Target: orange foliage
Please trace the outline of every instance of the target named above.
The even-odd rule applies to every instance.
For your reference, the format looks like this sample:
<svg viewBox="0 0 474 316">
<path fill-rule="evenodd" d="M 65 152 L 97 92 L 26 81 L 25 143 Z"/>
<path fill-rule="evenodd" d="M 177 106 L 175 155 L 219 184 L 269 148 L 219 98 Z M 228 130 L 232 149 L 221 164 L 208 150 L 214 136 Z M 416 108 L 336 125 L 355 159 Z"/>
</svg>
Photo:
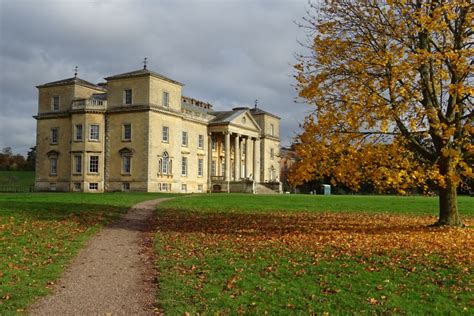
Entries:
<svg viewBox="0 0 474 316">
<path fill-rule="evenodd" d="M 474 45 L 472 26 L 474 12 L 471 0 L 435 1 L 428 0 L 354 1 L 335 0 L 312 6 L 304 26 L 314 31 L 308 44 L 311 54 L 300 57 L 295 69 L 299 97 L 305 102 L 315 107 L 315 112 L 306 118 L 303 133 L 297 137 L 295 149 L 301 160 L 289 179 L 294 185 L 323 176 L 331 176 L 334 182 L 343 184 L 357 190 L 362 182 L 371 182 L 379 189 L 395 189 L 404 194 L 407 188 L 420 185 L 426 190 L 428 182 L 446 191 L 446 203 L 449 212 L 458 213 L 447 194 L 452 194 L 463 178 L 468 180 L 473 178 L 474 147 L 471 143 L 474 129 L 472 123 L 474 115 L 473 98 L 474 90 L 472 77 Z"/>
</svg>

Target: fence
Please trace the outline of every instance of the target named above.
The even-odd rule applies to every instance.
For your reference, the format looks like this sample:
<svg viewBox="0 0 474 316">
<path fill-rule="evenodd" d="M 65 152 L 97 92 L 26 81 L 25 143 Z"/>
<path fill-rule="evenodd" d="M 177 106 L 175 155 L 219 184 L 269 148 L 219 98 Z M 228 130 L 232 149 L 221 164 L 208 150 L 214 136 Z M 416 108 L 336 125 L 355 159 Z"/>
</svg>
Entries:
<svg viewBox="0 0 474 316">
<path fill-rule="evenodd" d="M 31 192 L 35 192 L 35 187 L 32 185 L 28 186 L 8 185 L 0 184 L 0 192 L 5 193 L 18 193 Z"/>
</svg>

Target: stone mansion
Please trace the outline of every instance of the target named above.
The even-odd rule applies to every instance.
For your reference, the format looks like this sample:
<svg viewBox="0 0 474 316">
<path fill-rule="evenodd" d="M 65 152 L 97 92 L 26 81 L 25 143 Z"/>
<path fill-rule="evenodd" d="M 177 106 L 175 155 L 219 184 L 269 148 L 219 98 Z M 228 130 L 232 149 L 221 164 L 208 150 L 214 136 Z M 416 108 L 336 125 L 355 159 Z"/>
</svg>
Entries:
<svg viewBox="0 0 474 316">
<path fill-rule="evenodd" d="M 177 192 L 244 192 L 253 193 L 281 191 L 279 179 L 279 130 L 280 118 L 257 107 L 238 107 L 228 111 L 214 111 L 212 105 L 182 95 L 183 84 L 147 69 L 146 65 L 142 69 L 105 78 L 106 82 L 97 84 L 75 77 L 37 86 L 39 93 L 37 128 L 36 189 L 44 191 L 69 191 L 92 192 L 116 191 Z"/>
</svg>

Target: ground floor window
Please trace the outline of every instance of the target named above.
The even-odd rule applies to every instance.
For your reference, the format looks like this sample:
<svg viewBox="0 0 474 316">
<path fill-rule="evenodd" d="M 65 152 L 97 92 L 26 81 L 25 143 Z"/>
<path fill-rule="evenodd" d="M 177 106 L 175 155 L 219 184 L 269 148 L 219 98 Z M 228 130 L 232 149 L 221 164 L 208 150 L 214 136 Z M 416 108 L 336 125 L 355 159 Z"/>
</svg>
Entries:
<svg viewBox="0 0 474 316">
<path fill-rule="evenodd" d="M 125 182 L 123 183 L 122 184 L 122 191 L 129 191 L 130 189 L 130 183 L 126 182 Z"/>
<path fill-rule="evenodd" d="M 89 165 L 89 172 L 92 173 L 98 173 L 99 169 L 99 156 L 90 156 Z"/>
<path fill-rule="evenodd" d="M 56 191 L 57 188 L 56 183 L 50 183 L 50 191 Z"/>
<path fill-rule="evenodd" d="M 58 158 L 54 157 L 50 158 L 50 175 L 57 175 L 57 168 L 58 162 Z"/>
<path fill-rule="evenodd" d="M 98 190 L 98 183 L 89 183 L 89 189 L 92 190 Z"/>
<path fill-rule="evenodd" d="M 166 192 L 171 191 L 171 183 L 161 183 L 159 186 L 159 190 L 163 192 Z"/>
<path fill-rule="evenodd" d="M 122 167 L 122 172 L 125 174 L 131 174 L 131 156 L 123 156 L 122 159 L 123 160 Z"/>
<path fill-rule="evenodd" d="M 200 184 L 198 186 L 198 192 L 202 192 L 201 193 L 203 192 L 203 186 L 204 185 Z"/>
<path fill-rule="evenodd" d="M 211 163 L 211 174 L 212 176 L 216 176 L 217 175 L 216 164 L 216 160 L 212 160 Z"/>
<path fill-rule="evenodd" d="M 76 182 L 72 185 L 74 185 L 74 191 L 80 191 L 81 189 L 81 184 L 80 182 Z"/>
<path fill-rule="evenodd" d="M 181 187 L 181 191 L 183 192 L 187 192 L 187 184 L 182 184 Z"/>
<path fill-rule="evenodd" d="M 198 176 L 201 177 L 203 176 L 203 160 L 204 159 L 200 158 L 198 160 Z"/>
</svg>

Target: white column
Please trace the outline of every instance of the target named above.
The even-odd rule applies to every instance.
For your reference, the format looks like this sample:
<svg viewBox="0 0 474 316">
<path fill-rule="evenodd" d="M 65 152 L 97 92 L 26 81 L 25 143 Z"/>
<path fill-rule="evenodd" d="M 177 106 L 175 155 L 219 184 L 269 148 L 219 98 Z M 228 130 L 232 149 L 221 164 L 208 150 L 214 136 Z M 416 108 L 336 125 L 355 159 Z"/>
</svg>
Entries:
<svg viewBox="0 0 474 316">
<path fill-rule="evenodd" d="M 253 175 L 255 182 L 259 183 L 260 181 L 260 140 L 261 139 L 257 138 L 253 141 L 253 167 Z"/>
<path fill-rule="evenodd" d="M 240 141 L 239 134 L 236 134 L 235 137 L 234 141 L 235 145 L 234 152 L 234 162 L 235 176 L 234 181 L 239 181 L 240 179 L 240 164 L 241 160 L 240 149 Z"/>
<path fill-rule="evenodd" d="M 207 167 L 208 181 L 208 191 L 211 192 L 212 190 L 211 186 L 212 180 L 211 176 L 212 162 L 213 159 L 212 154 L 212 133 L 208 133 L 208 163 Z"/>
<path fill-rule="evenodd" d="M 251 172 L 251 162 L 252 160 L 250 154 L 251 152 L 250 139 L 251 138 L 247 137 L 245 143 L 246 148 L 245 165 L 246 165 L 245 170 L 245 177 L 248 178 Z"/>
<path fill-rule="evenodd" d="M 225 179 L 226 181 L 230 181 L 230 163 L 230 134 L 231 133 L 227 132 L 225 134 Z"/>
</svg>

